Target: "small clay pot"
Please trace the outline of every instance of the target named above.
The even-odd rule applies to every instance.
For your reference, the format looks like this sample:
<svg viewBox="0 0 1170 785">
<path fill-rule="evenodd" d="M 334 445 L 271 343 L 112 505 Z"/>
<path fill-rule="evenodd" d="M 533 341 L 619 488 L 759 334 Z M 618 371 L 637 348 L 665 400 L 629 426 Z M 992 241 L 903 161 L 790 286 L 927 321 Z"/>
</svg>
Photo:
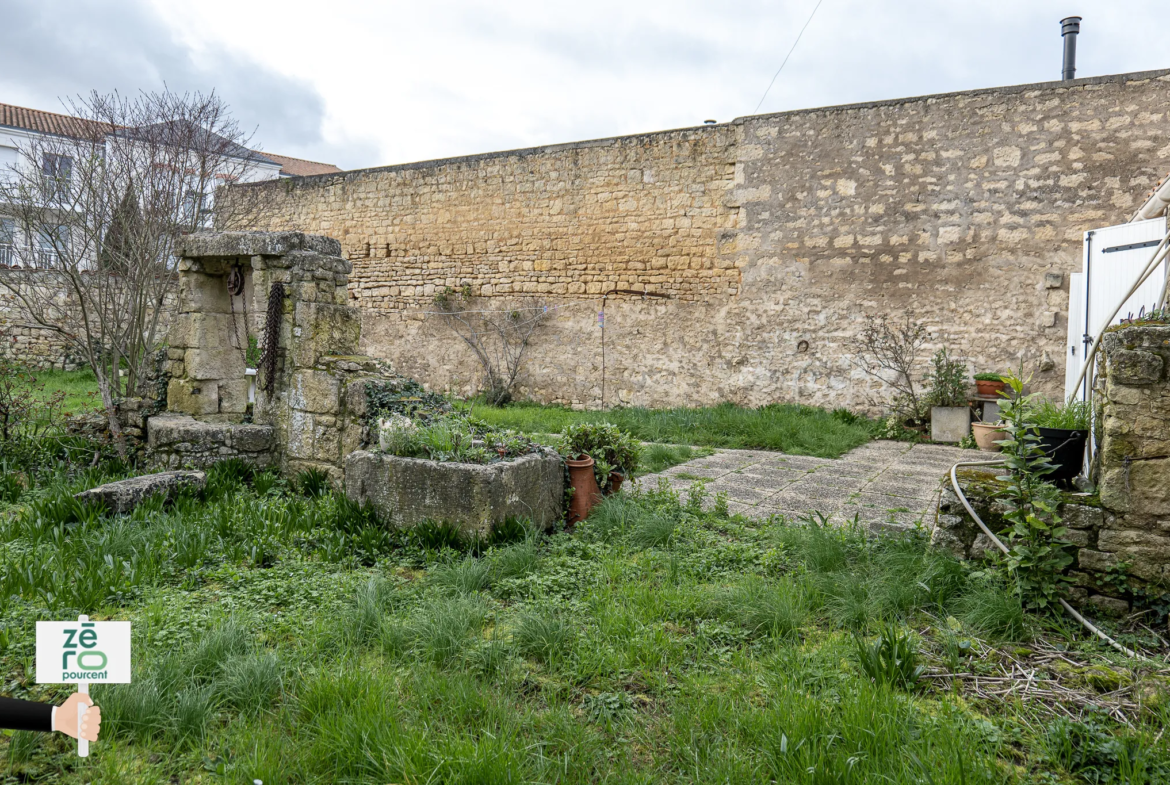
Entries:
<svg viewBox="0 0 1170 785">
<path fill-rule="evenodd" d="M 587 518 L 595 504 L 601 500 L 601 493 L 596 481 L 593 469 L 595 463 L 593 458 L 584 454 L 576 459 L 567 459 L 566 464 L 569 470 L 570 483 L 574 491 L 571 501 L 567 521 L 570 526 Z"/>
<path fill-rule="evenodd" d="M 992 452 L 1001 450 L 1000 442 L 1011 437 L 1003 430 L 1001 425 L 985 423 L 971 423 L 972 433 L 979 450 Z"/>
<path fill-rule="evenodd" d="M 622 484 L 623 484 L 625 477 L 621 472 L 613 471 L 608 475 L 609 485 L 609 493 L 615 493 L 619 491 Z"/>
<path fill-rule="evenodd" d="M 979 395 L 989 396 L 998 395 L 1006 388 L 1006 383 L 1002 381 L 992 381 L 976 380 L 975 384 Z"/>
</svg>

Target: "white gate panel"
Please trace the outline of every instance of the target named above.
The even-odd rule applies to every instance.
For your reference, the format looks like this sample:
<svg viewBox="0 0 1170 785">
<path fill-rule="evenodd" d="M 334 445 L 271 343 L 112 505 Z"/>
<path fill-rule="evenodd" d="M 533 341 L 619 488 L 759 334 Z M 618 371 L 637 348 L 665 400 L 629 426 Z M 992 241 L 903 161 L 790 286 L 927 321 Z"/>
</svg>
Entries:
<svg viewBox="0 0 1170 785">
<path fill-rule="evenodd" d="M 1131 297 L 1126 296 L 1150 261 L 1158 244 L 1167 232 L 1166 218 L 1156 218 L 1085 232 L 1084 239 L 1082 273 L 1070 275 L 1070 308 L 1068 320 L 1065 391 L 1066 397 L 1087 398 L 1092 379 L 1085 380 L 1075 391 L 1072 386 L 1087 359 L 1085 355 L 1097 334 L 1108 325 L 1118 323 L 1129 315 L 1138 315 L 1143 307 L 1149 311 L 1156 303 L 1167 277 L 1167 264 L 1164 260 Z"/>
<path fill-rule="evenodd" d="M 1067 343 L 1065 353 L 1066 366 L 1065 381 L 1065 400 L 1075 397 L 1080 398 L 1082 390 L 1073 388 L 1084 362 L 1084 355 L 1087 350 L 1083 342 L 1084 328 L 1084 273 L 1072 273 L 1070 278 Z"/>
<path fill-rule="evenodd" d="M 1117 323 L 1130 313 L 1137 315 L 1143 306 L 1147 311 L 1154 306 L 1166 279 L 1166 265 L 1165 261 L 1130 298 L 1126 299 L 1117 316 L 1110 320 L 1111 314 L 1150 261 L 1156 246 L 1166 234 L 1166 219 L 1158 218 L 1098 230 L 1086 234 L 1087 255 L 1086 282 L 1088 290 L 1086 318 L 1090 339 L 1110 323 Z"/>
</svg>

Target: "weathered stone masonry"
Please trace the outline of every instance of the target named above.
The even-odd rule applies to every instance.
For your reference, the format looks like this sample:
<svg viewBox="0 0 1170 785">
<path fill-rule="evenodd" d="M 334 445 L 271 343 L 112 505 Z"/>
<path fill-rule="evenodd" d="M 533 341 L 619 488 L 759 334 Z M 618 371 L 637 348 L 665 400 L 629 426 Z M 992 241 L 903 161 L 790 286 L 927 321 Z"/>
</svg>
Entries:
<svg viewBox="0 0 1170 785">
<path fill-rule="evenodd" d="M 1080 269 L 1082 231 L 1127 220 L 1141 197 L 1170 167 L 1170 70 L 740 118 L 728 124 L 251 185 L 270 191 L 272 210 L 264 228 L 301 230 L 336 237 L 354 266 L 350 295 L 363 312 L 363 349 L 438 388 L 468 391 L 478 385 L 476 363 L 444 327 L 425 313 L 437 290 L 466 285 L 488 298 L 535 292 L 567 304 L 536 339 L 520 392 L 540 400 L 586 405 L 793 401 L 867 409 L 875 385 L 848 361 L 865 314 L 914 312 L 941 342 L 968 356 L 975 371 L 1030 366 L 1040 390 L 1057 392 L 1062 381 L 1069 273 Z M 665 303 L 611 296 L 606 311 L 606 399 L 601 401 L 601 347 L 596 315 L 602 293 L 617 287 L 668 293 Z"/>
</svg>

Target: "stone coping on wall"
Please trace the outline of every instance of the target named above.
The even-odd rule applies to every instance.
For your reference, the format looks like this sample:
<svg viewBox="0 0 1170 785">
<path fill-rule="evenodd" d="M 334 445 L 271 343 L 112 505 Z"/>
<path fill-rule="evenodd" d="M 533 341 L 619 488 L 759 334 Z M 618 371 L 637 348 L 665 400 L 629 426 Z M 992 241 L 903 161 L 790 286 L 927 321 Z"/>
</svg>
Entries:
<svg viewBox="0 0 1170 785">
<path fill-rule="evenodd" d="M 267 232 L 262 231 L 237 231 L 233 232 L 198 232 L 183 237 L 177 244 L 175 255 L 179 257 L 212 257 L 216 258 L 252 256 L 282 256 L 298 251 L 310 252 L 326 256 L 341 256 L 341 247 L 339 241 L 330 237 L 295 231 Z"/>
</svg>

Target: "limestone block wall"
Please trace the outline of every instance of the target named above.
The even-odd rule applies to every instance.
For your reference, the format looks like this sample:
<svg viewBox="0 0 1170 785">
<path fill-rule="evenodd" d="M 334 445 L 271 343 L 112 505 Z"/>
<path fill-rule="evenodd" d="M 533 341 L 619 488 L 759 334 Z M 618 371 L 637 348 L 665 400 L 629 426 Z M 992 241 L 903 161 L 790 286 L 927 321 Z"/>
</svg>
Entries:
<svg viewBox="0 0 1170 785">
<path fill-rule="evenodd" d="M 1108 564 L 1128 561 L 1130 572 L 1143 580 L 1170 582 L 1170 326 L 1134 326 L 1107 333 L 1102 343 L 1104 359 L 1098 394 L 1101 403 L 1099 487 L 1102 504 L 1116 514 L 1099 539 L 1098 553 L 1090 557 Z"/>
<path fill-rule="evenodd" d="M 270 209 L 260 228 L 305 230 L 335 237 L 353 266 L 351 302 L 363 312 L 363 350 L 440 389 L 469 392 L 480 384 L 475 359 L 428 311 L 435 292 L 466 285 L 489 299 L 536 293 L 562 306 L 536 337 L 519 394 L 584 406 L 704 404 L 727 400 L 756 405 L 780 400 L 867 409 L 885 393 L 850 362 L 865 315 L 914 313 L 934 334 L 930 350 L 944 343 L 969 358 L 973 372 L 1029 365 L 1038 389 L 1054 393 L 1062 386 L 1069 274 L 1080 269 L 1082 231 L 1128 220 L 1143 194 L 1169 170 L 1170 70 L 747 117 L 719 125 L 248 185 L 265 191 Z M 607 300 L 604 364 L 598 315 L 602 293 L 618 287 L 669 294 L 665 303 L 620 295 Z"/>
<path fill-rule="evenodd" d="M 65 297 L 59 285 L 53 282 L 41 271 L 19 268 L 6 268 L 0 265 L 0 356 L 32 368 L 44 369 L 75 370 L 86 366 L 86 359 L 56 333 L 37 326 L 24 310 L 19 299 L 12 289 L 39 288 L 43 292 L 51 293 L 60 298 Z M 166 299 L 159 321 L 158 333 L 160 337 L 167 334 L 176 299 L 172 296 Z"/>
</svg>

